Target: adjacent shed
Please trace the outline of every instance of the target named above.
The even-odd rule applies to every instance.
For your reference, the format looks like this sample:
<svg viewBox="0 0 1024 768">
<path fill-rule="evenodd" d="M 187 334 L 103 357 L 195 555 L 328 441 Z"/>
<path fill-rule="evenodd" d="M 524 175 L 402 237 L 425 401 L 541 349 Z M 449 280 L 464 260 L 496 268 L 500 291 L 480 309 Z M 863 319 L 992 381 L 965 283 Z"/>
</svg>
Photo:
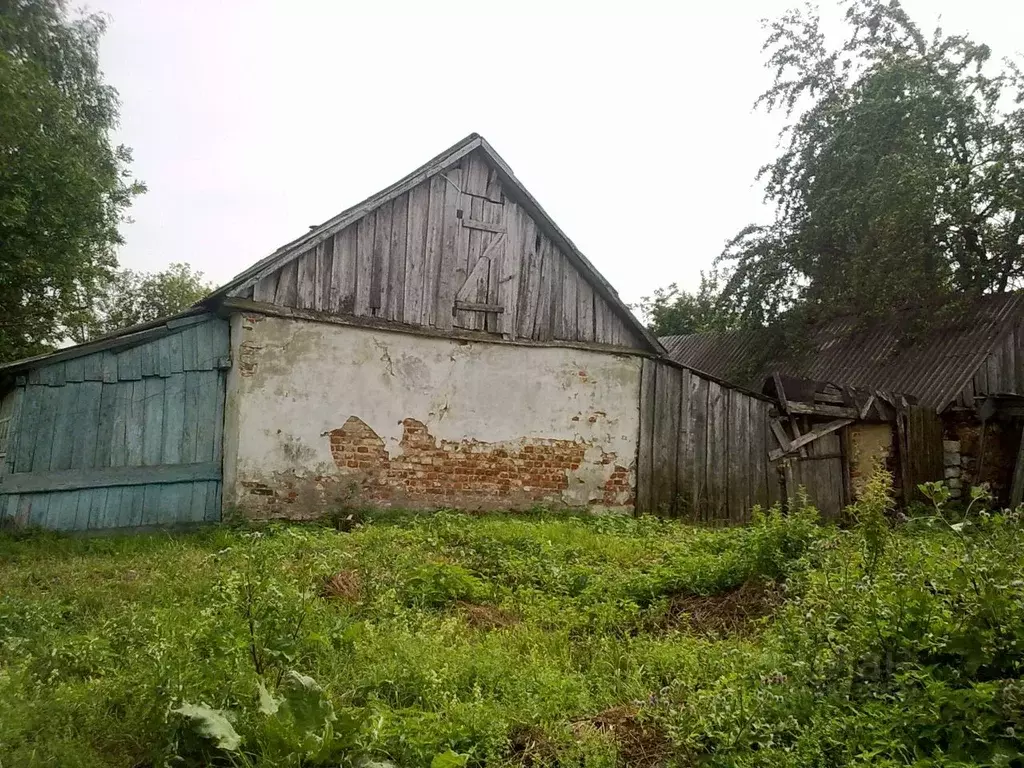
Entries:
<svg viewBox="0 0 1024 768">
<path fill-rule="evenodd" d="M 148 326 L 138 327 L 71 349 L 0 367 L 0 514 L 18 524 L 69 530 L 97 529 L 220 520 L 221 511 L 222 447 L 226 370 L 229 365 L 228 322 L 204 311 L 194 311 Z"/>
<path fill-rule="evenodd" d="M 957 494 L 961 486 L 988 482 L 1003 501 L 1019 501 L 1024 493 L 1024 465 L 1017 459 L 1021 445 L 1017 398 L 1024 397 L 1024 301 L 1018 292 L 983 297 L 952 309 L 944 320 L 918 329 L 903 316 L 868 326 L 857 320 L 836 321 L 808 330 L 809 343 L 797 354 L 789 354 L 785 359 L 765 360 L 765 350 L 773 347 L 767 330 L 669 336 L 660 339 L 673 360 L 759 391 L 774 372 L 845 387 L 889 393 L 941 418 L 937 429 L 926 415 L 915 416 L 916 433 L 929 435 L 908 458 L 908 464 L 941 452 L 944 466 L 936 472 L 934 460 L 928 459 L 927 478 L 909 475 L 919 479 L 947 479 Z M 851 461 L 856 473 L 870 464 L 861 454 L 867 451 L 873 457 L 894 457 L 899 436 L 894 428 L 882 435 L 881 427 L 854 431 Z M 1014 489 L 1014 466 L 1022 467 Z"/>
</svg>

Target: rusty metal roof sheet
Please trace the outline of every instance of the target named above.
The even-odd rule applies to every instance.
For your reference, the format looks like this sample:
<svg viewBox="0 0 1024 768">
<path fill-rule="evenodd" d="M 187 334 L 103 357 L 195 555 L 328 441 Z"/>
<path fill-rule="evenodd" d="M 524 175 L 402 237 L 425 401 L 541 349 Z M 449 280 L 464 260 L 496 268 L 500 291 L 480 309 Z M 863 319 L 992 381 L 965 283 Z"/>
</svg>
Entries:
<svg viewBox="0 0 1024 768">
<path fill-rule="evenodd" d="M 765 348 L 767 330 L 761 330 L 669 336 L 659 339 L 673 360 L 743 386 L 758 388 L 766 373 L 773 370 L 840 385 L 883 390 L 915 397 L 919 404 L 941 411 L 955 398 L 1024 310 L 1024 294 L 1013 293 L 985 297 L 969 306 L 954 319 L 916 339 L 909 338 L 896 320 L 865 328 L 856 320 L 833 321 L 812 331 L 810 348 L 799 359 L 781 361 L 774 364 L 759 362 Z"/>
</svg>

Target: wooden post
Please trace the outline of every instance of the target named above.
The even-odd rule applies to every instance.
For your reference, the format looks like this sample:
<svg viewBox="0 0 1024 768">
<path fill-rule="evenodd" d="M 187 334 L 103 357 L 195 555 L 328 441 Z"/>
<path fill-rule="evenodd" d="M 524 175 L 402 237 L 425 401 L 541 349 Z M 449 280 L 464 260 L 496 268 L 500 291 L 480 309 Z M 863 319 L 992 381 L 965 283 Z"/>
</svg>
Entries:
<svg viewBox="0 0 1024 768">
<path fill-rule="evenodd" d="M 1010 504 L 1011 508 L 1015 509 L 1024 502 L 1024 428 L 1022 428 L 1021 437 L 1013 477 L 1011 489 Z"/>
</svg>

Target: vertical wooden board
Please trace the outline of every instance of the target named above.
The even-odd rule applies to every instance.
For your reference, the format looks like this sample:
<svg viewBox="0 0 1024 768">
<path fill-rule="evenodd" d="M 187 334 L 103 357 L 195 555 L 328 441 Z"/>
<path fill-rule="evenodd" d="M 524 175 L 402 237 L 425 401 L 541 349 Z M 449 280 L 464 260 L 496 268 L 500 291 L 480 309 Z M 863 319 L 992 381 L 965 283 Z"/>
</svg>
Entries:
<svg viewBox="0 0 1024 768">
<path fill-rule="evenodd" d="M 580 275 L 577 291 L 578 308 L 577 312 L 578 320 L 578 341 L 593 342 L 595 338 L 594 321 L 594 288 Z"/>
<path fill-rule="evenodd" d="M 220 322 L 212 319 L 196 325 L 197 358 L 196 363 L 196 370 L 208 371 L 216 367 L 217 359 L 220 355 L 219 351 L 215 348 Z"/>
<path fill-rule="evenodd" d="M 356 223 L 356 256 L 355 299 L 354 314 L 358 316 L 371 316 L 371 290 L 373 271 L 373 252 L 376 222 L 375 214 L 371 213 L 366 215 Z"/>
<path fill-rule="evenodd" d="M 499 302 L 505 309 L 500 318 L 502 334 L 505 338 L 512 339 L 516 337 L 520 275 L 522 262 L 522 225 L 520 208 L 513 201 L 506 201 L 505 208 L 506 244 L 500 281 Z"/>
<path fill-rule="evenodd" d="M 28 524 L 33 527 L 45 527 L 49 514 L 48 506 L 52 494 L 44 493 L 39 494 L 29 494 L 24 496 L 22 501 L 21 508 L 25 508 L 25 500 L 27 500 L 27 506 L 29 511 L 28 520 Z"/>
<path fill-rule="evenodd" d="M 601 296 L 595 293 L 594 302 L 594 342 L 606 344 L 611 342 L 608 341 L 608 328 L 606 327 L 608 322 L 608 308 L 606 303 Z"/>
<path fill-rule="evenodd" d="M 137 486 L 126 486 L 122 489 L 121 504 L 125 518 L 131 521 L 132 527 L 138 527 L 143 524 L 144 514 L 145 486 L 139 485 Z"/>
<path fill-rule="evenodd" d="M 44 399 L 43 395 L 45 391 L 42 387 L 29 385 L 25 387 L 22 397 L 22 405 L 15 436 L 16 441 L 13 448 L 13 472 L 30 472 L 32 468 L 37 435 L 41 427 Z M 10 456 L 7 463 L 10 464 Z"/>
<path fill-rule="evenodd" d="M 188 517 L 185 521 L 195 523 L 205 521 L 207 502 L 207 496 L 209 484 L 205 482 L 194 482 L 190 484 L 182 484 L 182 486 L 188 487 Z"/>
<path fill-rule="evenodd" d="M 118 380 L 123 381 L 134 381 L 141 378 L 141 367 L 140 362 L 139 347 L 133 347 L 117 353 L 117 362 Z M 193 329 L 190 325 L 189 330 Z"/>
<path fill-rule="evenodd" d="M 101 383 L 96 444 L 92 464 L 86 466 L 101 467 L 108 467 L 112 465 L 113 434 L 117 403 L 118 383 Z"/>
<path fill-rule="evenodd" d="M 430 192 L 429 186 L 425 181 L 410 190 L 407 235 L 405 281 L 405 294 L 403 322 L 416 325 L 423 324 L 423 297 L 425 278 L 425 259 L 427 232 L 427 220 Z"/>
<path fill-rule="evenodd" d="M 228 321 L 219 318 L 212 319 L 208 322 L 214 360 L 214 364 L 211 368 L 217 368 L 217 363 L 218 359 L 230 355 L 230 327 Z"/>
<path fill-rule="evenodd" d="M 164 411 L 162 419 L 162 438 L 161 461 L 165 464 L 171 464 L 182 463 L 182 438 L 185 420 L 185 374 L 178 374 L 168 379 L 165 384 Z"/>
<path fill-rule="evenodd" d="M 200 394 L 202 378 L 198 372 L 188 372 L 185 377 L 185 388 L 184 399 L 185 405 L 181 444 L 180 462 L 185 463 L 191 463 L 196 461 L 200 419 L 202 419 Z"/>
<path fill-rule="evenodd" d="M 182 333 L 175 333 L 167 337 L 169 373 L 172 375 L 176 373 L 181 373 L 184 369 L 184 361 L 183 338 Z"/>
<path fill-rule="evenodd" d="M 654 504 L 660 514 L 675 516 L 678 510 L 676 481 L 677 448 L 679 427 L 678 423 L 680 392 L 680 377 L 677 370 L 667 365 L 657 364 L 657 371 L 654 450 L 655 496 Z"/>
<path fill-rule="evenodd" d="M 277 293 L 280 270 L 269 274 L 257 281 L 253 287 L 253 300 L 259 302 L 270 303 L 274 303 L 276 298 Z"/>
<path fill-rule="evenodd" d="M 138 347 L 140 366 L 140 377 L 156 375 L 156 361 L 155 350 L 159 340 L 155 340 L 143 344 Z"/>
<path fill-rule="evenodd" d="M 335 236 L 334 257 L 332 268 L 329 302 L 330 311 L 341 314 L 351 314 L 355 313 L 356 297 L 356 283 L 358 240 L 358 222 L 345 228 Z"/>
<path fill-rule="evenodd" d="M 489 275 L 484 298 L 485 303 L 492 305 L 499 305 L 501 293 L 500 282 L 504 268 L 504 258 L 507 247 L 507 235 L 503 232 L 502 234 L 492 235 L 488 253 L 490 261 Z M 489 202 L 485 203 L 484 220 L 501 228 L 506 229 L 504 206 L 496 203 Z M 486 313 L 484 317 L 486 331 L 493 333 L 500 333 L 502 326 L 499 313 Z"/>
<path fill-rule="evenodd" d="M 567 322 L 565 310 L 564 283 L 565 272 L 572 269 L 563 255 L 556 251 L 551 274 L 552 286 L 552 333 L 554 339 L 565 339 Z"/>
<path fill-rule="evenodd" d="M 209 482 L 206 500 L 206 508 L 204 518 L 206 522 L 221 522 L 221 482 Z"/>
<path fill-rule="evenodd" d="M 462 228 L 468 231 L 465 236 L 466 244 L 466 253 L 467 277 L 463 286 L 458 290 L 456 294 L 472 302 L 482 302 L 479 292 L 479 278 L 475 285 L 470 285 L 469 281 L 473 280 L 475 275 L 479 275 L 478 264 L 491 235 L 476 229 Z M 470 329 L 477 329 L 483 326 L 478 312 L 458 312 L 457 316 L 456 325 Z M 465 213 L 470 219 L 479 220 L 483 218 L 483 199 L 476 197 L 468 197 Z"/>
<path fill-rule="evenodd" d="M 152 526 L 160 523 L 162 488 L 165 486 L 158 484 L 149 484 L 151 485 L 134 486 L 142 492 L 141 513 L 139 519 L 140 521 L 139 526 Z"/>
<path fill-rule="evenodd" d="M 127 431 L 131 405 L 133 382 L 118 382 L 115 391 L 113 424 L 110 445 L 110 466 L 125 466 L 127 462 Z"/>
<path fill-rule="evenodd" d="M 85 357 L 72 358 L 65 362 L 65 371 L 66 383 L 78 383 L 84 381 L 84 375 Z"/>
<path fill-rule="evenodd" d="M 55 387 L 62 386 L 65 382 L 64 367 L 63 363 L 57 362 L 44 365 L 38 369 L 40 379 L 39 383 L 43 385 Z"/>
<path fill-rule="evenodd" d="M 77 412 L 79 401 L 80 384 L 71 384 L 57 389 L 56 400 L 55 426 L 52 441 L 50 470 L 65 470 L 71 467 L 74 443 L 80 436 L 80 420 Z"/>
<path fill-rule="evenodd" d="M 743 522 L 748 519 L 751 506 L 750 480 L 752 473 L 750 449 L 751 445 L 750 398 L 746 395 L 734 390 L 731 394 L 730 425 L 730 440 L 729 444 L 731 467 L 729 494 L 730 516 L 733 522 Z"/>
<path fill-rule="evenodd" d="M 690 371 L 684 369 L 677 372 L 679 378 L 678 391 L 677 414 L 675 483 L 676 493 L 676 515 L 692 520 L 693 514 L 692 508 L 693 453 L 690 412 L 690 402 L 692 383 Z"/>
<path fill-rule="evenodd" d="M 692 519 L 696 521 L 707 521 L 707 466 L 708 462 L 707 441 L 707 428 L 709 384 L 708 380 L 696 374 L 691 374 L 690 387 L 690 436 L 692 461 L 691 500 Z"/>
<path fill-rule="evenodd" d="M 437 300 L 443 236 L 443 221 L 445 202 L 445 187 L 449 185 L 441 175 L 435 175 L 429 181 L 429 194 L 425 248 L 424 278 L 422 308 L 422 324 L 433 325 L 436 321 Z"/>
<path fill-rule="evenodd" d="M 315 303 L 317 279 L 316 269 L 317 265 L 316 252 L 315 248 L 311 248 L 297 257 L 297 272 L 296 285 L 297 307 L 303 309 L 315 309 Z"/>
<path fill-rule="evenodd" d="M 73 491 L 51 492 L 49 505 L 44 527 L 48 529 L 64 531 L 73 529 L 77 513 L 77 493 Z"/>
<path fill-rule="evenodd" d="M 455 166 L 444 173 L 445 184 L 442 220 L 442 239 L 434 326 L 444 330 L 452 329 L 454 298 L 458 289 L 465 280 L 464 274 L 460 282 L 457 272 L 458 267 L 465 268 L 465 254 L 460 252 L 459 247 L 463 228 L 459 216 L 462 196 L 460 192 L 461 176 L 461 169 Z"/>
<path fill-rule="evenodd" d="M 646 514 L 658 512 L 653 506 L 654 490 L 654 448 L 656 393 L 656 373 L 657 363 L 653 360 L 646 358 L 642 361 L 640 391 L 640 420 L 637 461 L 637 492 L 636 509 L 639 514 Z"/>
<path fill-rule="evenodd" d="M 102 381 L 105 383 L 115 383 L 118 379 L 118 368 L 117 357 L 115 353 L 109 351 L 101 352 L 102 356 Z"/>
<path fill-rule="evenodd" d="M 750 489 L 751 505 L 760 505 L 763 509 L 771 505 L 768 492 L 768 459 L 767 454 L 768 450 L 765 439 L 766 435 L 766 415 L 762 409 L 762 402 L 754 398 L 748 398 L 748 421 L 750 432 Z"/>
<path fill-rule="evenodd" d="M 103 353 L 94 353 L 81 358 L 83 365 L 83 380 L 88 381 L 102 381 L 103 377 Z"/>
<path fill-rule="evenodd" d="M 125 454 L 125 466 L 141 466 L 143 462 L 144 446 L 144 433 L 146 422 L 146 380 L 142 380 L 131 383 L 130 388 L 130 396 L 129 411 L 126 419 Z"/>
<path fill-rule="evenodd" d="M 551 340 L 553 328 L 552 307 L 552 279 L 553 263 L 559 252 L 546 236 L 542 241 L 542 256 L 539 268 L 539 295 L 537 303 L 536 318 L 533 338 L 540 340 Z"/>
<path fill-rule="evenodd" d="M 68 429 L 71 425 L 57 424 L 56 415 L 61 388 L 52 387 L 43 387 L 40 394 L 40 413 L 35 434 L 33 457 L 31 467 L 33 472 L 49 471 L 55 434 L 56 429 Z"/>
<path fill-rule="evenodd" d="M 274 303 L 277 297 L 278 290 L 281 274 L 281 270 L 276 270 L 257 281 L 254 285 L 249 288 L 252 294 L 250 298 L 257 302 L 270 303 Z"/>
<path fill-rule="evenodd" d="M 725 410 L 727 403 L 728 391 L 714 382 L 708 382 L 707 439 L 707 478 L 706 482 L 708 511 L 708 522 L 719 523 L 725 514 L 725 455 L 727 435 L 725 428 Z"/>
<path fill-rule="evenodd" d="M 165 378 L 171 375 L 170 366 L 170 356 L 169 351 L 170 337 L 166 336 L 154 342 L 154 354 L 155 374 Z"/>
<path fill-rule="evenodd" d="M 405 290 L 406 262 L 409 210 L 409 194 L 405 193 L 393 201 L 390 252 L 390 264 L 388 273 L 387 300 L 386 315 L 387 319 L 401 321 L 404 312 Z"/>
<path fill-rule="evenodd" d="M 155 466 L 161 464 L 163 434 L 164 400 L 166 384 L 168 380 L 155 377 L 151 377 L 144 380 L 144 414 L 142 464 L 148 466 Z"/>
<path fill-rule="evenodd" d="M 226 392 L 226 376 L 224 372 L 219 372 L 215 382 L 213 426 L 213 459 L 222 465 L 223 451 L 224 415 Z"/>
<path fill-rule="evenodd" d="M 522 215 L 522 252 L 520 286 L 520 296 L 518 302 L 518 335 L 528 339 L 533 338 L 536 316 L 537 303 L 539 299 L 540 257 L 541 238 L 531 217 Z"/>
<path fill-rule="evenodd" d="M 318 311 L 328 311 L 332 270 L 334 239 L 332 235 L 317 244 L 315 251 L 316 267 L 316 281 L 314 293 L 314 309 Z"/>
<path fill-rule="evenodd" d="M 463 165 L 467 170 L 464 180 L 463 191 L 474 196 L 486 198 L 490 169 L 482 155 L 479 151 L 475 151 L 463 160 Z"/>
<path fill-rule="evenodd" d="M 370 307 L 374 316 L 385 317 L 387 302 L 388 276 L 391 258 L 390 254 L 391 236 L 393 225 L 393 203 L 389 201 L 382 204 L 375 213 L 376 221 L 374 231 L 372 258 L 370 290 Z"/>
<path fill-rule="evenodd" d="M 294 258 L 277 271 L 278 277 L 273 302 L 279 306 L 296 307 L 298 300 L 297 284 L 298 280 L 298 263 Z"/>
<path fill-rule="evenodd" d="M 196 324 L 183 328 L 177 335 L 181 338 L 182 360 L 182 367 L 184 371 L 193 371 L 199 369 L 199 336 Z"/>
<path fill-rule="evenodd" d="M 195 461 L 202 462 L 213 461 L 217 457 L 215 453 L 217 428 L 215 422 L 217 416 L 220 391 L 218 384 L 220 378 L 216 372 L 204 373 L 198 384 L 198 394 L 197 407 L 199 412 L 196 441 L 196 456 Z"/>
</svg>

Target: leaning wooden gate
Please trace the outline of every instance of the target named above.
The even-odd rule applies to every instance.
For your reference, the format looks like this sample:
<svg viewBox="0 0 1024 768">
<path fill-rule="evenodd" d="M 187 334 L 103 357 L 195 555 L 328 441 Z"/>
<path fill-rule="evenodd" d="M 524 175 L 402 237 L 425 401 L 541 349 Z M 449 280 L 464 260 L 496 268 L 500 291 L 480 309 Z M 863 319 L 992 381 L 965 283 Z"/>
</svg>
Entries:
<svg viewBox="0 0 1024 768">
<path fill-rule="evenodd" d="M 7 413 L 0 471 L 0 516 L 11 523 L 63 530 L 106 529 L 220 520 L 220 505 L 225 369 L 230 366 L 227 322 L 211 315 L 193 315 L 98 345 L 98 350 L 64 357 L 59 353 L 17 375 L 14 388 L 4 396 L 2 411 Z"/>
</svg>

